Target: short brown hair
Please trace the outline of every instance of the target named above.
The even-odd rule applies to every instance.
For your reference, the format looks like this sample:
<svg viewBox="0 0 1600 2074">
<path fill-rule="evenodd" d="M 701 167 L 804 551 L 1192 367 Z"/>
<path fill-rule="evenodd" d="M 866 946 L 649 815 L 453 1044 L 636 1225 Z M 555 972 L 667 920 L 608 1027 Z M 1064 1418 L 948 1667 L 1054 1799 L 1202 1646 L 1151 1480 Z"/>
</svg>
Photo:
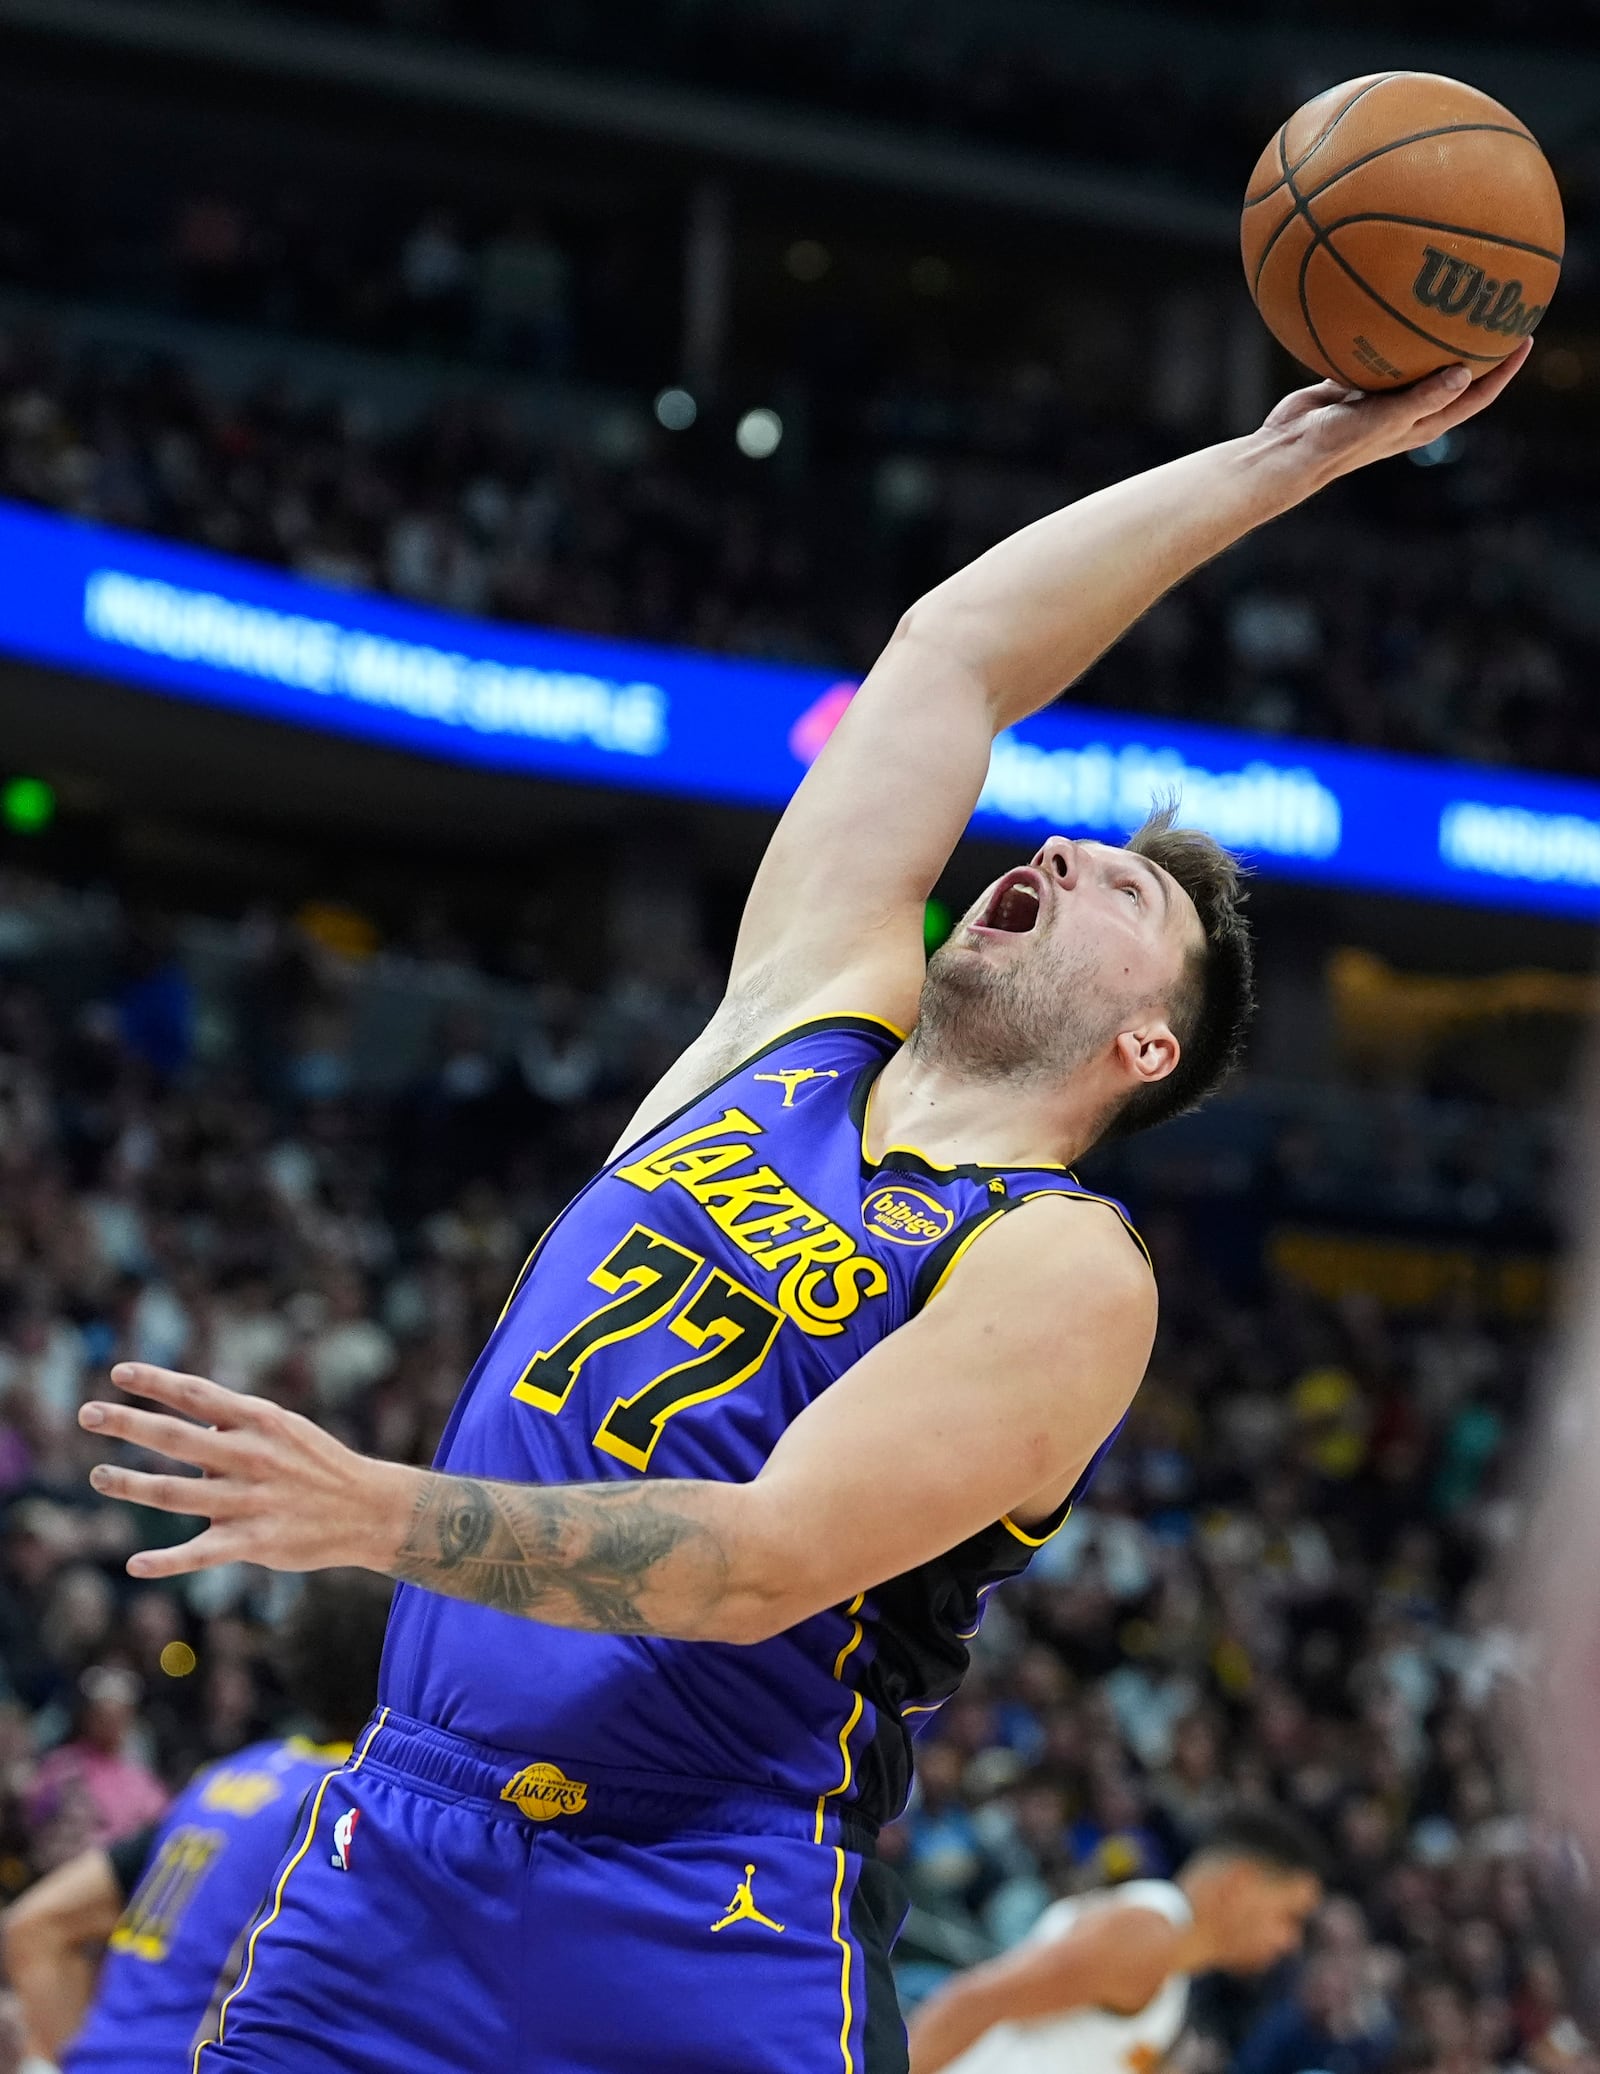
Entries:
<svg viewBox="0 0 1600 2074">
<path fill-rule="evenodd" d="M 1180 1046 L 1179 1063 L 1169 1076 L 1139 1089 L 1115 1114 L 1102 1134 L 1101 1143 L 1123 1138 L 1193 1109 L 1206 1100 L 1239 1064 L 1256 1006 L 1252 934 L 1243 912 L 1245 866 L 1205 831 L 1175 826 L 1178 804 L 1174 798 L 1155 809 L 1124 847 L 1167 871 L 1194 903 L 1204 934 L 1204 948 L 1190 954 L 1168 1007 L 1168 1020 Z"/>
<path fill-rule="evenodd" d="M 1240 1805 L 1225 1813 L 1200 1840 L 1192 1857 L 1246 1857 L 1282 1876 L 1308 1874 L 1323 1882 L 1328 1874 L 1327 1854 L 1314 1831 L 1296 1816 L 1276 1806 L 1255 1807 Z"/>
</svg>

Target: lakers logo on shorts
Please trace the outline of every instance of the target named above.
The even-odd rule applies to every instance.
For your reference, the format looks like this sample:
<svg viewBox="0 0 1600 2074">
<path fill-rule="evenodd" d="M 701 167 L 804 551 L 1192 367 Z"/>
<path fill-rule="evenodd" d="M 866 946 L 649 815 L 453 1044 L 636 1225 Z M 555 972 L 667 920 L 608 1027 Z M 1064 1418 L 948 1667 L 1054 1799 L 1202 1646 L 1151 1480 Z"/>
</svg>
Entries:
<svg viewBox="0 0 1600 2074">
<path fill-rule="evenodd" d="M 543 1822 L 580 1813 L 587 1806 L 587 1783 L 568 1778 L 554 1763 L 540 1762 L 528 1766 L 513 1776 L 502 1789 L 501 1798 L 514 1804 L 530 1821 Z"/>
<path fill-rule="evenodd" d="M 868 1232 L 900 1244 L 919 1246 L 931 1244 L 947 1235 L 954 1225 L 954 1212 L 918 1190 L 899 1186 L 879 1188 L 867 1198 L 862 1208 L 862 1221 Z"/>
</svg>

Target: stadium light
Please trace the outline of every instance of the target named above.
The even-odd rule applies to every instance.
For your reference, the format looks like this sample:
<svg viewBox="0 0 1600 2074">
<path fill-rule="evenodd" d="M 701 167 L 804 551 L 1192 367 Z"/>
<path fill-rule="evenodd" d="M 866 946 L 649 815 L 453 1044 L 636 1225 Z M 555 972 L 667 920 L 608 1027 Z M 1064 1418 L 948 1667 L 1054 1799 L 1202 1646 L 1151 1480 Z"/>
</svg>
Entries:
<svg viewBox="0 0 1600 2074">
<path fill-rule="evenodd" d="M 750 459 L 765 459 L 777 450 L 783 435 L 782 420 L 776 412 L 767 408 L 759 407 L 746 412 L 738 421 L 735 438 L 740 452 Z"/>
<path fill-rule="evenodd" d="M 27 834 L 38 834 L 50 826 L 55 817 L 57 801 L 55 791 L 46 781 L 33 777 L 19 776 L 8 780 L 0 790 L 0 817 L 11 831 Z"/>
<path fill-rule="evenodd" d="M 1445 432 L 1427 445 L 1411 451 L 1408 457 L 1415 466 L 1426 468 L 1448 464 L 1458 459 L 1462 448 L 1462 441 L 1455 432 Z"/>
<path fill-rule="evenodd" d="M 685 389 L 671 385 L 659 392 L 654 401 L 654 414 L 663 428 L 673 432 L 685 431 L 692 427 L 698 417 L 698 407 L 694 397 Z"/>
</svg>

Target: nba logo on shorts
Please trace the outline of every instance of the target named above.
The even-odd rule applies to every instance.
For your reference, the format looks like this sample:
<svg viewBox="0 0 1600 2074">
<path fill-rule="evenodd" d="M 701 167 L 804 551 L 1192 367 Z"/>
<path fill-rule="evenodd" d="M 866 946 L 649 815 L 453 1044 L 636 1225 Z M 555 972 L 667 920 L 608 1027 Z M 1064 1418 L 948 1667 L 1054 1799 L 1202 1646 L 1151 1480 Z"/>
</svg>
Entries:
<svg viewBox="0 0 1600 2074">
<path fill-rule="evenodd" d="M 331 1864 L 347 1872 L 350 1868 L 350 1857 L 354 1831 L 360 1811 L 350 1808 L 336 1822 L 333 1833 L 334 1848 L 331 1857 Z"/>
</svg>

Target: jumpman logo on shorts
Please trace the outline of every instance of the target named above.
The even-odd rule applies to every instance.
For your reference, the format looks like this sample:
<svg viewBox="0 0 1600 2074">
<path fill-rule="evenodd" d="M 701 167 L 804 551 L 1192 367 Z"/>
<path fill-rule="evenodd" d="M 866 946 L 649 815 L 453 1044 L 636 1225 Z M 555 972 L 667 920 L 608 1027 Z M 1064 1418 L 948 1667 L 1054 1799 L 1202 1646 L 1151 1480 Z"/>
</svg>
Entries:
<svg viewBox="0 0 1600 2074">
<path fill-rule="evenodd" d="M 789 1109 L 793 1106 L 794 1094 L 800 1086 L 814 1078 L 838 1079 L 839 1071 L 828 1069 L 790 1068 L 768 1073 L 758 1073 L 753 1076 L 755 1080 L 783 1084 L 785 1092 L 782 1108 Z"/>
<path fill-rule="evenodd" d="M 746 1864 L 744 1879 L 739 1883 L 726 1913 L 710 1927 L 714 1934 L 736 1923 L 745 1921 L 754 1922 L 781 1934 L 785 1927 L 758 1910 L 753 1898 L 752 1884 L 756 1871 L 755 1864 Z"/>
</svg>

